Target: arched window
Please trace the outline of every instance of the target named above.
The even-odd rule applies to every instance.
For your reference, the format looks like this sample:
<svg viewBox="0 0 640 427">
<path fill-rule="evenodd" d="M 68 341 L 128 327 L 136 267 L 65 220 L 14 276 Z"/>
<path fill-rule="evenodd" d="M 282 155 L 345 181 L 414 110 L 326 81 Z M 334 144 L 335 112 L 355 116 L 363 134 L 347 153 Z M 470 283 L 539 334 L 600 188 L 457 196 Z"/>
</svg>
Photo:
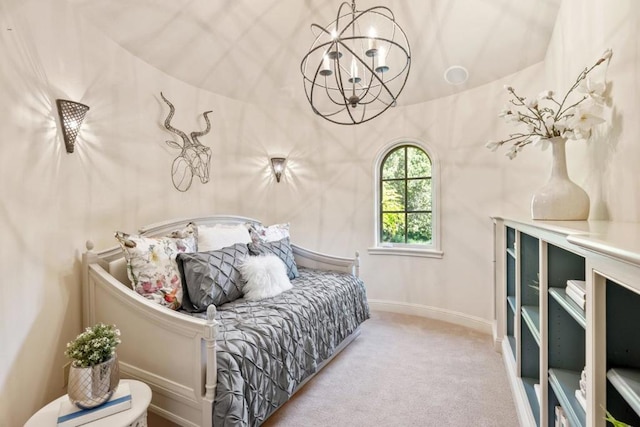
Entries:
<svg viewBox="0 0 640 427">
<path fill-rule="evenodd" d="M 376 246 L 369 253 L 384 254 L 401 254 L 425 256 L 442 256 L 439 247 L 437 204 L 437 164 L 425 146 L 417 142 L 402 140 L 392 144 L 383 151 L 376 162 Z"/>
</svg>

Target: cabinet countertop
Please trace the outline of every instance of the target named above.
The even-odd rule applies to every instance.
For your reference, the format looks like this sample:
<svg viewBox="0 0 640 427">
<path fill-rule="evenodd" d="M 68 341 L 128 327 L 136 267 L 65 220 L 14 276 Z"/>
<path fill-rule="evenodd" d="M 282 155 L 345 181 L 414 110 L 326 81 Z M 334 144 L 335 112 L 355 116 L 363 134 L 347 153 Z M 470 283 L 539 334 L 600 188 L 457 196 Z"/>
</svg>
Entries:
<svg viewBox="0 0 640 427">
<path fill-rule="evenodd" d="M 494 217 L 494 219 L 502 220 L 507 223 L 511 222 L 566 236 L 568 242 L 593 252 L 622 260 L 640 267 L 640 223 L 611 221 L 544 221 L 516 218 Z"/>
</svg>

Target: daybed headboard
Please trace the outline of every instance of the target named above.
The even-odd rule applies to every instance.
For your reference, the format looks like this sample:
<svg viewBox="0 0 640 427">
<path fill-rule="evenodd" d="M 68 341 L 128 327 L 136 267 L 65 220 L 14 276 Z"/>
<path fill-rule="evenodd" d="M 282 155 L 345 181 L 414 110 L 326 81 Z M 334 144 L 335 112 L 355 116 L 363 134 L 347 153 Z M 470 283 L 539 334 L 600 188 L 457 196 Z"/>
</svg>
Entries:
<svg viewBox="0 0 640 427">
<path fill-rule="evenodd" d="M 319 268 L 349 272 L 359 277 L 359 255 L 357 251 L 354 258 L 337 257 L 308 250 L 292 243 L 296 263 L 301 266 L 311 268 Z M 260 221 L 246 217 L 230 215 L 214 215 L 205 217 L 185 218 L 161 222 L 140 228 L 138 233 L 148 236 L 160 236 L 185 226 L 190 222 L 200 225 L 212 226 L 216 224 L 230 224 L 247 223 L 260 224 Z M 126 285 L 130 284 L 126 269 L 126 263 L 120 246 L 96 253 L 100 265 L 119 281 Z M 88 241 L 86 249 L 93 250 L 93 244 Z"/>
</svg>

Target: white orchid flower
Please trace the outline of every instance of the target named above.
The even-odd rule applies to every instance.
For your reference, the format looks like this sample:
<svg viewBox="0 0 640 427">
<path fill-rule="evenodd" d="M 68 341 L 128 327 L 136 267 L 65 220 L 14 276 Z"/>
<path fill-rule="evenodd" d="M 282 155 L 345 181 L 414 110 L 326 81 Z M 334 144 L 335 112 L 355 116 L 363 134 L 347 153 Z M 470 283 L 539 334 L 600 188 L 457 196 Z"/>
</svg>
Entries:
<svg viewBox="0 0 640 427">
<path fill-rule="evenodd" d="M 595 81 L 591 79 L 587 78 L 581 82 L 577 88 L 577 92 L 583 93 L 596 103 L 601 104 L 604 102 L 604 94 L 607 88 L 607 83 L 604 81 Z"/>
<path fill-rule="evenodd" d="M 513 123 L 519 126 L 526 127 L 529 131 L 519 133 L 501 141 L 489 141 L 484 146 L 493 151 L 506 144 L 511 145 L 505 155 L 513 160 L 525 146 L 531 144 L 544 150 L 548 148 L 551 138 L 558 136 L 569 139 L 576 139 L 589 138 L 593 127 L 605 121 L 603 113 L 603 109 L 606 104 L 607 83 L 603 78 L 595 79 L 587 78 L 596 67 L 612 57 L 612 51 L 608 48 L 592 67 L 587 67 L 579 73 L 575 81 L 566 94 L 560 95 L 561 103 L 556 100 L 554 91 L 546 90 L 541 92 L 534 98 L 526 98 L 518 96 L 510 85 L 504 85 L 504 89 L 514 96 L 510 103 L 497 115 L 508 123 Z"/>
<path fill-rule="evenodd" d="M 493 152 L 494 152 L 502 145 L 501 142 L 497 141 L 490 141 L 485 144 L 485 146 L 488 150 L 489 149 Z"/>
<path fill-rule="evenodd" d="M 504 116 L 505 119 L 507 123 L 516 123 L 520 121 L 521 121 L 521 113 L 519 112 L 511 112 L 513 113 Z"/>
<path fill-rule="evenodd" d="M 585 131 L 590 131 L 593 126 L 594 126 L 602 123 L 606 121 L 602 118 L 593 114 L 590 110 L 583 110 L 577 109 L 575 113 L 567 125 L 574 130 Z"/>
<path fill-rule="evenodd" d="M 548 99 L 552 99 L 554 92 L 550 90 L 546 90 L 541 92 L 540 93 L 538 96 L 538 100 Z"/>
<path fill-rule="evenodd" d="M 503 109 L 498 115 L 499 118 L 503 118 L 509 116 L 507 115 L 511 115 L 514 113 L 509 109 Z"/>
<path fill-rule="evenodd" d="M 551 133 L 553 129 L 556 123 L 556 122 L 554 117 L 548 117 L 544 119 L 544 124 L 547 129 L 548 129 Z"/>
</svg>

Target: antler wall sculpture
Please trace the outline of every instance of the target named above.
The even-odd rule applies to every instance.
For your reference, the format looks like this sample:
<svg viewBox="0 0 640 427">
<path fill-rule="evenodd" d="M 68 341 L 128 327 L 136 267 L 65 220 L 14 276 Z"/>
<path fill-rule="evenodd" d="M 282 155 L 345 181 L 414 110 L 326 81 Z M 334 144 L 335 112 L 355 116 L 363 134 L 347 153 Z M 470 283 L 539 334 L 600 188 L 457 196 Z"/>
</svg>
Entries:
<svg viewBox="0 0 640 427">
<path fill-rule="evenodd" d="M 198 138 L 209 133 L 211 127 L 209 119 L 206 115 L 213 111 L 204 111 L 203 116 L 206 122 L 206 130 L 199 132 L 191 132 L 190 137 L 185 133 L 173 127 L 170 122 L 175 112 L 175 107 L 165 97 L 161 91 L 161 96 L 164 101 L 169 107 L 170 111 L 164 123 L 166 129 L 182 138 L 182 145 L 172 140 L 167 140 L 166 143 L 171 147 L 179 149 L 180 153 L 173 162 L 171 171 L 174 187 L 178 190 L 184 192 L 190 188 L 194 175 L 200 178 L 203 184 L 209 182 L 209 175 L 211 156 L 211 149 L 200 142 Z"/>
</svg>

